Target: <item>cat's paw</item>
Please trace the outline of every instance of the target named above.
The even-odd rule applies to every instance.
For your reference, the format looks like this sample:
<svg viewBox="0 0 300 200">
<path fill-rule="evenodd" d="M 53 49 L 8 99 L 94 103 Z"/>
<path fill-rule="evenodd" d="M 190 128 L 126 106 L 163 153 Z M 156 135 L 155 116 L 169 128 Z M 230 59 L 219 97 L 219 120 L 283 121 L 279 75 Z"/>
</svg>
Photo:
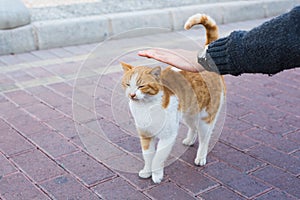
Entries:
<svg viewBox="0 0 300 200">
<path fill-rule="evenodd" d="M 191 146 L 195 143 L 195 139 L 191 139 L 187 137 L 188 138 L 185 138 L 182 142 L 183 144 L 187 146 Z"/>
<path fill-rule="evenodd" d="M 203 166 L 206 164 L 206 157 L 198 157 L 200 158 L 196 158 L 194 162 L 196 164 L 194 165 Z"/>
<path fill-rule="evenodd" d="M 163 170 L 157 170 L 159 171 L 152 172 L 152 181 L 157 184 L 161 182 L 163 179 L 163 174 L 164 176 Z"/>
<path fill-rule="evenodd" d="M 143 170 L 145 169 L 139 171 L 139 177 L 144 179 L 149 178 L 151 177 L 152 173 L 151 171 L 147 170 Z"/>
</svg>

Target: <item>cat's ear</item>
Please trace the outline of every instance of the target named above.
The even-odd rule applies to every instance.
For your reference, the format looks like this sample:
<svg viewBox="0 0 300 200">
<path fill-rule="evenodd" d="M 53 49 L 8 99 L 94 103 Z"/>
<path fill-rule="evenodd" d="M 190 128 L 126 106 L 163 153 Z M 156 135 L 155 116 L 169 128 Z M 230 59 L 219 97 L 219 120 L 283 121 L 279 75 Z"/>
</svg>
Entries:
<svg viewBox="0 0 300 200">
<path fill-rule="evenodd" d="M 121 65 L 124 71 L 125 72 L 126 72 L 132 69 L 134 67 L 126 63 L 122 62 L 120 62 Z"/>
<path fill-rule="evenodd" d="M 151 68 L 150 74 L 151 74 L 157 78 L 160 78 L 161 72 L 161 67 L 157 66 L 159 67 L 156 67 L 152 69 Z"/>
</svg>

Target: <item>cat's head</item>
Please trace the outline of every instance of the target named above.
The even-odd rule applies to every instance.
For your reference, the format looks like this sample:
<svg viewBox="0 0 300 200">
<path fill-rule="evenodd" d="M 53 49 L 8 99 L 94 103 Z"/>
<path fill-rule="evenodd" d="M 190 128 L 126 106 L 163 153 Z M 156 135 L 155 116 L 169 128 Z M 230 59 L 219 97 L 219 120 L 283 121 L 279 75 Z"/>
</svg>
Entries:
<svg viewBox="0 0 300 200">
<path fill-rule="evenodd" d="M 130 65 L 126 63 L 121 62 L 121 63 L 124 73 L 122 80 L 122 85 L 125 91 L 126 96 L 130 99 L 134 101 L 147 100 L 149 100 L 159 93 L 162 89 L 161 82 L 160 77 L 161 79 L 161 68 L 159 67 L 152 68 L 148 67 L 141 66 L 135 67 Z"/>
</svg>

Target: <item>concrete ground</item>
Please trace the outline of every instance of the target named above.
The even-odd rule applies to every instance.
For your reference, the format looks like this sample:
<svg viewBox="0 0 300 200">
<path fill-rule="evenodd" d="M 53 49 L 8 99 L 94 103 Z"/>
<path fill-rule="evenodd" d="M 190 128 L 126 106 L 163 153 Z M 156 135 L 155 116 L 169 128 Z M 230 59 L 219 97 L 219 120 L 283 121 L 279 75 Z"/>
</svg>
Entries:
<svg viewBox="0 0 300 200">
<path fill-rule="evenodd" d="M 220 138 L 208 156 L 208 164 L 203 167 L 193 166 L 197 145 L 185 149 L 180 143 L 175 145 L 172 156 L 165 171 L 165 177 L 162 183 L 158 185 L 152 183 L 150 179 L 143 180 L 138 177 L 137 171 L 142 165 L 139 143 L 132 119 L 128 113 L 128 105 L 120 86 L 120 81 L 122 74 L 118 61 L 122 60 L 134 64 L 153 64 L 153 62 L 137 56 L 136 51 L 148 46 L 197 49 L 197 44 L 203 44 L 204 34 L 203 29 L 195 29 L 187 32 L 177 32 L 106 41 L 100 45 L 96 44 L 59 48 L 12 55 L 0 56 L 0 199 L 133 199 L 257 199 L 261 200 L 270 199 L 300 199 L 300 94 L 299 90 L 300 78 L 300 70 L 296 69 L 282 72 L 274 76 L 260 75 L 225 76 L 227 87 L 227 107 L 225 123 Z M 262 19 L 219 26 L 223 36 L 236 29 L 248 29 L 262 23 Z M 181 126 L 179 139 L 185 134 L 186 128 Z"/>
</svg>

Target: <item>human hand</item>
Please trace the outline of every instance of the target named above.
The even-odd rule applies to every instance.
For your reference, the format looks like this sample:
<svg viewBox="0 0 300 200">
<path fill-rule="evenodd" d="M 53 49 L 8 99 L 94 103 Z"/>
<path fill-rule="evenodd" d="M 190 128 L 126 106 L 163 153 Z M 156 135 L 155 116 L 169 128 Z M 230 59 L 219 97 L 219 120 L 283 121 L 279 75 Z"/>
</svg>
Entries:
<svg viewBox="0 0 300 200">
<path fill-rule="evenodd" d="M 199 52 L 193 51 L 189 51 L 181 49 L 168 49 L 158 48 L 154 48 L 152 49 L 140 51 L 139 50 L 138 55 L 143 57 L 152 58 L 156 60 L 173 66 L 180 69 L 192 72 L 200 72 L 205 70 L 198 62 L 197 53 Z"/>
</svg>

